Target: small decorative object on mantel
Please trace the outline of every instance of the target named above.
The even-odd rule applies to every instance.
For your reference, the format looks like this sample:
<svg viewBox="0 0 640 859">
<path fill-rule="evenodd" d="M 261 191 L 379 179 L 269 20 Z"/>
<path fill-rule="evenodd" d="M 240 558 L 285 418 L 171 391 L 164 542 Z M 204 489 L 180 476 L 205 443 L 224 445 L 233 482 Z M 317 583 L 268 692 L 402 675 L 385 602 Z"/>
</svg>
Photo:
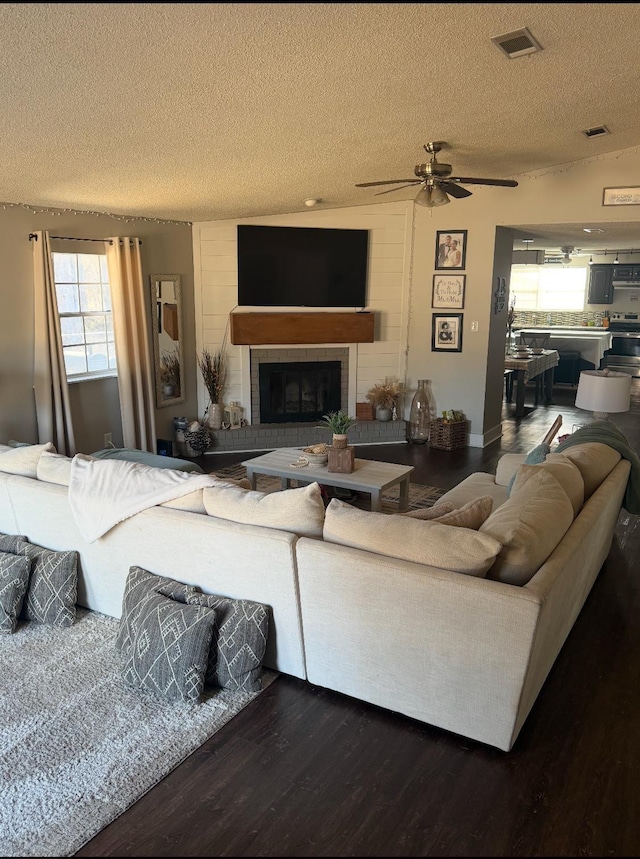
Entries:
<svg viewBox="0 0 640 859">
<path fill-rule="evenodd" d="M 332 432 L 332 446 L 335 448 L 347 448 L 347 433 L 349 429 L 357 423 L 357 420 L 343 411 L 335 411 L 323 416 L 320 428 L 329 428 Z"/>
<path fill-rule="evenodd" d="M 356 402 L 356 418 L 360 421 L 371 421 L 375 419 L 375 407 L 370 402 Z"/>
<path fill-rule="evenodd" d="M 184 442 L 189 445 L 196 455 L 202 455 L 207 449 L 211 442 L 211 438 L 207 428 L 196 421 L 189 424 L 189 429 L 184 432 Z"/>
<path fill-rule="evenodd" d="M 385 382 L 376 384 L 366 393 L 366 398 L 375 408 L 376 419 L 385 422 L 392 419 L 394 409 L 397 405 L 397 400 L 400 390 L 399 381 L 386 379 Z"/>
</svg>

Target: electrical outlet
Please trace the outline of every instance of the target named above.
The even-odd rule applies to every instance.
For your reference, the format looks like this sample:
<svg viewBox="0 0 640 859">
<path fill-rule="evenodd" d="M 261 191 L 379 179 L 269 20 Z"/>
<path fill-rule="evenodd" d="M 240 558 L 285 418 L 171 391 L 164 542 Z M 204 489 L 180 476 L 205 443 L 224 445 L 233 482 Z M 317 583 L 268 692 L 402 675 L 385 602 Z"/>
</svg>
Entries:
<svg viewBox="0 0 640 859">
<path fill-rule="evenodd" d="M 108 446 L 112 445 L 112 432 L 108 432 L 104 434 L 104 447 L 108 447 Z"/>
<path fill-rule="evenodd" d="M 474 332 L 478 332 L 479 328 L 479 322 L 477 321 L 472 321 L 471 324 L 471 331 Z"/>
</svg>

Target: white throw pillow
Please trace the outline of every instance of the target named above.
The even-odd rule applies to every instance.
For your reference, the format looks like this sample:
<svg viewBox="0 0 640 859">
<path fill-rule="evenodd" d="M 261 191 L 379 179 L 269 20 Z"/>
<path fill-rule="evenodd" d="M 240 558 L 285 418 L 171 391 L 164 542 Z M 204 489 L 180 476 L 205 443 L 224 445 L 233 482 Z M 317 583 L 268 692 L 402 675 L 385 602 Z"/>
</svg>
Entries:
<svg viewBox="0 0 640 859">
<path fill-rule="evenodd" d="M 69 487 L 72 458 L 45 450 L 42 453 L 37 463 L 37 479 L 43 481 Z"/>
<path fill-rule="evenodd" d="M 422 521 L 406 517 L 363 511 L 333 498 L 326 510 L 323 537 L 325 541 L 360 549 L 395 558 L 480 577 L 484 576 L 493 563 L 501 548 L 501 543 L 489 536 L 467 528 L 458 528 L 432 521 Z"/>
<path fill-rule="evenodd" d="M 219 518 L 246 524 L 268 527 L 290 532 L 303 536 L 318 538 L 322 536 L 325 509 L 319 484 L 315 482 L 303 487 L 267 493 L 244 489 L 240 487 L 220 481 L 220 485 L 204 488 L 203 493 L 204 506 L 208 514 Z"/>
<path fill-rule="evenodd" d="M 584 503 L 585 494 L 584 481 L 578 467 L 568 458 L 563 454 L 547 454 L 545 462 L 534 465 L 521 465 L 516 473 L 512 489 L 512 493 L 520 488 L 534 475 L 543 470 L 553 474 L 567 494 L 572 504 L 574 516 L 578 514 Z"/>
<path fill-rule="evenodd" d="M 571 501 L 558 481 L 550 471 L 541 470 L 532 476 L 518 489 L 514 488 L 508 500 L 494 511 L 479 529 L 479 533 L 491 536 L 502 544 L 502 548 L 487 577 L 514 585 L 525 585 L 551 554 L 573 522 L 574 516 Z"/>
<path fill-rule="evenodd" d="M 0 471 L 17 475 L 33 478 L 37 478 L 37 465 L 43 451 L 57 453 L 53 443 L 49 442 L 45 444 L 27 445 L 14 448 L 0 453 Z"/>
</svg>

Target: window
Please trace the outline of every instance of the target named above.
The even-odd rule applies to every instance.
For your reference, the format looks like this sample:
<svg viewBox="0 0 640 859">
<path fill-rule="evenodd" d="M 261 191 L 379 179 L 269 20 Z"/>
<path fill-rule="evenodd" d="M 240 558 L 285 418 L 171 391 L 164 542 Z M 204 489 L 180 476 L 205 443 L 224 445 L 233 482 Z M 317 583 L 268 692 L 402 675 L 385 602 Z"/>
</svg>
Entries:
<svg viewBox="0 0 640 859">
<path fill-rule="evenodd" d="M 109 280 L 106 255 L 52 252 L 54 277 L 61 328 L 64 361 L 68 380 L 73 381 L 82 379 L 117 375 Z"/>
<path fill-rule="evenodd" d="M 583 311 L 585 304 L 587 281 L 587 267 L 549 267 L 526 265 L 514 265 L 511 270 L 510 293 L 512 301 L 514 296 L 517 310 L 525 311 Z"/>
</svg>

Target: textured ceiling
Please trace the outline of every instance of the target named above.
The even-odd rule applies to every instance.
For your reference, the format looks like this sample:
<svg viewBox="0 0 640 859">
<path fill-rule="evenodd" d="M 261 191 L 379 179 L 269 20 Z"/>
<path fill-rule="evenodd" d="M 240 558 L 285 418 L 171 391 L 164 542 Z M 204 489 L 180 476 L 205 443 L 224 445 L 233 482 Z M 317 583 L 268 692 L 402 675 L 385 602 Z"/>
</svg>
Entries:
<svg viewBox="0 0 640 859">
<path fill-rule="evenodd" d="M 0 4 L 0 201 L 192 221 L 303 211 L 305 198 L 320 198 L 326 209 L 413 197 L 416 189 L 404 189 L 380 198 L 355 183 L 413 176 L 414 165 L 428 159 L 421 146 L 432 139 L 448 141 L 439 158 L 452 164 L 454 175 L 503 178 L 640 144 L 637 53 L 640 33 L 640 4 L 432 4 L 285 3 L 281 4 L 8 4 Z M 527 26 L 544 51 L 518 59 L 508 59 L 490 42 L 491 37 Z M 612 134 L 587 140 L 581 131 L 604 123 Z"/>
</svg>

